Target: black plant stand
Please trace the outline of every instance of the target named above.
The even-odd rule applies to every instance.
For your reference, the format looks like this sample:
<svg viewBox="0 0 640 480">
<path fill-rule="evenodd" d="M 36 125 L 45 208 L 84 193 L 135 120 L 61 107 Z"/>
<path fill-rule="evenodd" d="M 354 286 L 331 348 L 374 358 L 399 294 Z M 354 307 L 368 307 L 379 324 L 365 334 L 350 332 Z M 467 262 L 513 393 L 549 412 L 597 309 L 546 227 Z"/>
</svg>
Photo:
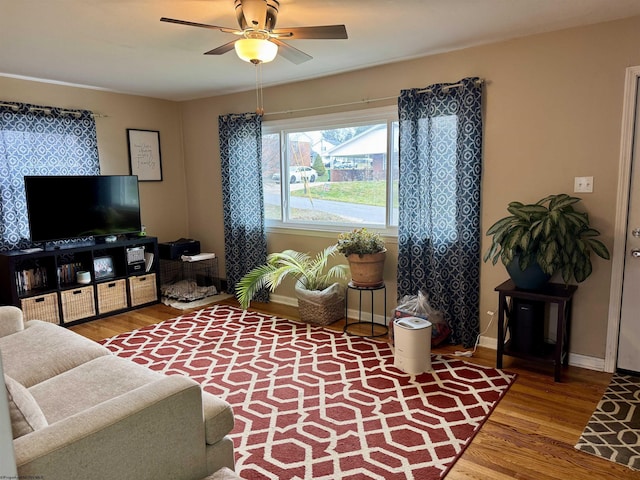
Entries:
<svg viewBox="0 0 640 480">
<path fill-rule="evenodd" d="M 528 360 L 549 362 L 554 364 L 554 381 L 559 382 L 561 378 L 561 367 L 568 365 L 571 318 L 572 298 L 578 286 L 552 283 L 548 283 L 536 290 L 528 290 L 517 288 L 511 279 L 496 287 L 495 291 L 499 292 L 499 306 L 496 368 L 502 368 L 502 362 L 503 354 Z M 556 337 L 556 343 L 546 343 L 544 350 L 538 355 L 527 352 L 519 351 L 511 341 L 505 343 L 505 332 L 509 322 L 516 322 L 512 309 L 513 304 L 509 300 L 519 299 L 550 304 L 557 304 L 558 310 Z M 545 318 L 539 318 L 535 321 L 544 322 Z"/>
<path fill-rule="evenodd" d="M 344 332 L 351 335 L 369 338 L 379 337 L 388 334 L 388 329 L 386 316 L 387 312 L 386 293 L 386 286 L 383 282 L 381 285 L 373 287 L 361 287 L 349 282 L 345 302 L 345 321 Z M 348 316 L 348 304 L 349 290 L 354 290 L 358 292 L 359 296 L 358 321 L 349 323 Z M 378 324 L 374 322 L 374 293 L 382 290 L 384 302 L 384 324 Z M 363 292 L 371 292 L 371 317 L 370 321 L 362 321 L 362 296 Z M 354 332 L 352 328 L 357 325 L 366 325 L 371 327 L 371 334 L 363 334 Z M 380 333 L 375 333 L 376 327 Z"/>
</svg>

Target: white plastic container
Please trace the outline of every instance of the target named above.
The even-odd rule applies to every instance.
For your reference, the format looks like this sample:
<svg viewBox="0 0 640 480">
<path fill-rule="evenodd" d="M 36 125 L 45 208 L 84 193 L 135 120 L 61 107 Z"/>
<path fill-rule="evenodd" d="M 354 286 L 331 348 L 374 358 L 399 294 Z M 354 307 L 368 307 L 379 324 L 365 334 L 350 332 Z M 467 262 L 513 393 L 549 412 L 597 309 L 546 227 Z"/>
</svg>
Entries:
<svg viewBox="0 0 640 480">
<path fill-rule="evenodd" d="M 431 370 L 431 344 L 432 326 L 431 322 L 419 317 L 404 317 L 395 321 L 394 328 L 395 349 L 394 356 L 394 366 L 408 374 L 418 374 Z"/>
</svg>

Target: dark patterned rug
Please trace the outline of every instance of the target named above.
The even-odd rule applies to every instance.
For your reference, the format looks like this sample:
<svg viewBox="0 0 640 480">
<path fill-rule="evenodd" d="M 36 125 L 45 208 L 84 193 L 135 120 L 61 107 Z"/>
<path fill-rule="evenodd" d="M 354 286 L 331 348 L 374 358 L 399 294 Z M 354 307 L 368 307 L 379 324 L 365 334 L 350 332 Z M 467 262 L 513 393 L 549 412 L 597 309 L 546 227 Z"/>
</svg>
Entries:
<svg viewBox="0 0 640 480">
<path fill-rule="evenodd" d="M 640 470 L 640 378 L 616 373 L 584 430 L 582 435 L 575 447 L 577 449 L 629 467 L 634 470 Z"/>
</svg>

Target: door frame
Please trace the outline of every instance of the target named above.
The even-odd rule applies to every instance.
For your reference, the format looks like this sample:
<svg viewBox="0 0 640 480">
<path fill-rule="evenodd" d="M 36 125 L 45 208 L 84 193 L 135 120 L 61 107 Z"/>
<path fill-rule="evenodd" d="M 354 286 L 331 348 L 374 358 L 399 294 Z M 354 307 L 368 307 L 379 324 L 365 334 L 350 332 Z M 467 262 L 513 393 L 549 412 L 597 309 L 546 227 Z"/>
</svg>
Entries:
<svg viewBox="0 0 640 480">
<path fill-rule="evenodd" d="M 607 334 L 604 367 L 605 372 L 612 373 L 616 370 L 621 310 L 627 231 L 629 200 L 631 181 L 631 173 L 633 157 L 633 146 L 635 131 L 635 122 L 638 86 L 640 78 L 640 66 L 626 68 L 623 104 L 619 166 L 613 251 Z"/>
</svg>

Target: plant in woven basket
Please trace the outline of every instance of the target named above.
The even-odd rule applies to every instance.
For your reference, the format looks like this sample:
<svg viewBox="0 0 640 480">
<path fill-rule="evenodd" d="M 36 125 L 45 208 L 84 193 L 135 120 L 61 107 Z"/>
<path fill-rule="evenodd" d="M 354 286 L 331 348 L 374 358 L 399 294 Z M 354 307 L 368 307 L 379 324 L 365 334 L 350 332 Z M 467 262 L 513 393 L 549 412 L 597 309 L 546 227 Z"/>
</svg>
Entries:
<svg viewBox="0 0 640 480">
<path fill-rule="evenodd" d="M 266 264 L 256 267 L 245 275 L 237 284 L 236 291 L 241 307 L 247 310 L 254 295 L 265 287 L 273 292 L 285 278 L 290 277 L 297 279 L 297 284 L 301 289 L 309 291 L 323 291 L 332 285 L 338 279 L 343 279 L 347 278 L 348 265 L 340 264 L 328 268 L 328 259 L 337 252 L 337 245 L 333 245 L 320 252 L 314 257 L 308 254 L 290 250 L 274 253 L 268 255 Z"/>
</svg>

